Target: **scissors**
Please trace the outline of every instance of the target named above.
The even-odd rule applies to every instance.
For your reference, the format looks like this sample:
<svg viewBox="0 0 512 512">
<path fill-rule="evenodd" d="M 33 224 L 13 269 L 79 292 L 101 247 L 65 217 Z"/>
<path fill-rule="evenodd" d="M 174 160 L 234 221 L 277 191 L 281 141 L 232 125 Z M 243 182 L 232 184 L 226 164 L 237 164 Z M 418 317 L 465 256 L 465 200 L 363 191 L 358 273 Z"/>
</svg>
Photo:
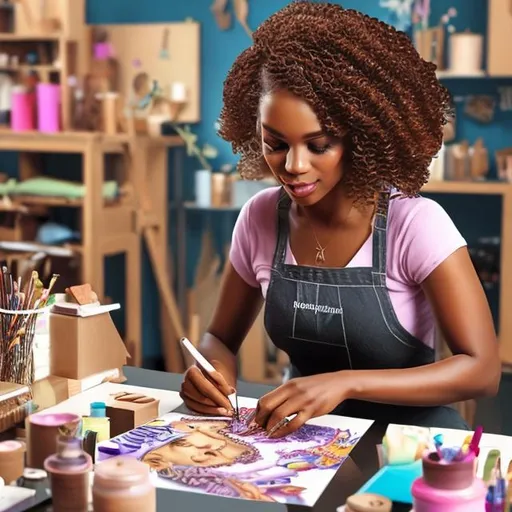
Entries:
<svg viewBox="0 0 512 512">
<path fill-rule="evenodd" d="M 201 354 L 187 338 L 181 338 L 181 344 L 188 352 L 202 369 L 204 371 L 208 374 L 212 373 L 216 371 L 212 364 L 207 361 L 205 357 Z M 236 421 L 240 421 L 240 412 L 238 402 L 238 397 L 236 389 L 235 392 L 229 395 L 228 396 L 234 414 L 234 418 Z"/>
</svg>

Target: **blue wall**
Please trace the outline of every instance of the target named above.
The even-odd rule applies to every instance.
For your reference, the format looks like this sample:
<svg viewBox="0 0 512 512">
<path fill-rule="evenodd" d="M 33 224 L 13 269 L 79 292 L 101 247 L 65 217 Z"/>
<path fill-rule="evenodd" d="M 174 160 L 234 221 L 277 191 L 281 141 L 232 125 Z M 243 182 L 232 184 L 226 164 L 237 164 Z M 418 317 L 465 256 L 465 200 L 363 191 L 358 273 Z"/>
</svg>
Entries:
<svg viewBox="0 0 512 512">
<path fill-rule="evenodd" d="M 216 167 L 228 162 L 235 163 L 236 159 L 231 153 L 230 147 L 216 136 L 214 125 L 221 108 L 222 86 L 224 78 L 236 56 L 251 43 L 249 38 L 236 21 L 229 31 L 220 31 L 210 11 L 211 0 L 172 1 L 166 0 L 87 0 L 87 21 L 92 24 L 125 23 L 140 23 L 182 21 L 189 16 L 202 24 L 201 43 L 202 66 L 201 75 L 202 121 L 194 128 L 201 143 L 207 142 L 219 148 L 219 156 L 214 163 Z M 478 198 L 478 208 L 474 197 L 459 197 L 435 196 L 449 212 L 470 243 L 482 235 L 499 235 L 500 203 L 494 197 Z M 187 280 L 192 283 L 195 263 L 199 253 L 199 243 L 202 230 L 205 226 L 212 226 L 216 230 L 219 249 L 228 241 L 235 214 L 216 213 L 206 214 L 189 212 L 188 217 L 187 232 L 188 258 Z M 463 117 L 462 104 L 458 104 L 457 137 L 467 139 L 472 142 L 479 137 L 484 137 L 485 142 L 491 151 L 512 145 L 512 115 L 498 112 L 494 124 L 483 126 Z M 144 357 L 160 356 L 159 301 L 155 283 L 146 256 L 144 268 L 143 312 L 144 328 Z M 459 15 L 452 21 L 458 32 L 467 28 L 477 32 L 485 32 L 487 21 L 487 0 L 432 0 L 431 24 L 438 20 L 448 7 L 456 7 Z M 497 94 L 497 88 L 505 83 L 512 85 L 512 80 L 473 79 L 469 80 L 446 80 L 445 83 L 455 96 L 477 93 Z M 287 4 L 288 0 L 249 0 L 250 9 L 249 24 L 253 29 L 272 13 Z M 394 15 L 379 5 L 379 0 L 346 0 L 339 3 L 346 7 L 355 8 L 390 23 L 394 23 Z M 187 199 L 193 199 L 193 172 L 199 165 L 194 161 L 186 161 L 185 192 Z M 16 155 L 0 154 L 0 167 L 14 173 L 16 168 Z M 108 272 L 109 279 L 117 283 L 119 279 Z"/>
</svg>

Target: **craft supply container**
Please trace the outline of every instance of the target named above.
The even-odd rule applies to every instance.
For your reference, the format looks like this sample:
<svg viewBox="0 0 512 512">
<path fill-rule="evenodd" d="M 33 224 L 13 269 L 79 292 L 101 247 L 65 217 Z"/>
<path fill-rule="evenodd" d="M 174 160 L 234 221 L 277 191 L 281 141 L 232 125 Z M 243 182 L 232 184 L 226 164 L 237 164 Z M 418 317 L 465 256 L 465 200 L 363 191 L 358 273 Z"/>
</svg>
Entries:
<svg viewBox="0 0 512 512">
<path fill-rule="evenodd" d="M 423 470 L 423 477 L 419 478 L 413 483 L 412 490 L 414 512 L 481 512 L 485 510 L 485 499 L 487 490 L 481 479 L 475 477 L 475 461 L 474 457 L 461 461 L 446 462 L 441 460 L 436 452 L 432 452 L 425 455 L 422 460 Z"/>
<path fill-rule="evenodd" d="M 96 465 L 92 492 L 94 512 L 156 512 L 156 488 L 150 480 L 149 465 L 132 458 L 120 456 L 107 460 Z"/>
</svg>

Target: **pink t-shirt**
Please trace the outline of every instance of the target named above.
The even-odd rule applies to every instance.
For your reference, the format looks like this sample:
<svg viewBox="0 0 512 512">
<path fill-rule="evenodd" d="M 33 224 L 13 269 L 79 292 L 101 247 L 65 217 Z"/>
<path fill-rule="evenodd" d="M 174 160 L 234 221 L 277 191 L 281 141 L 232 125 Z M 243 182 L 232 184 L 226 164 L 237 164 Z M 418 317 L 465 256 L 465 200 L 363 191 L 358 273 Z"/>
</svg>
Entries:
<svg viewBox="0 0 512 512">
<path fill-rule="evenodd" d="M 424 197 L 391 199 L 389 206 L 387 234 L 387 262 L 386 283 L 397 318 L 406 330 L 429 346 L 434 347 L 436 323 L 431 307 L 420 285 L 438 265 L 459 248 L 467 244 L 446 212 L 438 203 Z M 264 298 L 268 287 L 277 238 L 277 213 L 276 206 L 280 187 L 271 187 L 258 193 L 243 206 L 234 229 L 229 259 L 237 273 L 251 286 L 261 288 Z M 372 267 L 372 234 L 348 264 L 347 267 Z M 297 264 L 288 244 L 285 263 L 293 265 Z"/>
</svg>

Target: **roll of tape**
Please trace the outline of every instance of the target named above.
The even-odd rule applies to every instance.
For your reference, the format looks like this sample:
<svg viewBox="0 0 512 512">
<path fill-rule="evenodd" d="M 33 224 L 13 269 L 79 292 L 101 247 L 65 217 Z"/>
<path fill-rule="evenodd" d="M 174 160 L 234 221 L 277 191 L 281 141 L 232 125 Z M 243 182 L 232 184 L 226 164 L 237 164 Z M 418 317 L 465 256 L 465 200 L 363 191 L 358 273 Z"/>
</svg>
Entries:
<svg viewBox="0 0 512 512">
<path fill-rule="evenodd" d="M 383 496 L 367 493 L 369 494 L 358 494 L 348 497 L 346 504 L 346 512 L 392 512 L 392 501 Z"/>
</svg>

